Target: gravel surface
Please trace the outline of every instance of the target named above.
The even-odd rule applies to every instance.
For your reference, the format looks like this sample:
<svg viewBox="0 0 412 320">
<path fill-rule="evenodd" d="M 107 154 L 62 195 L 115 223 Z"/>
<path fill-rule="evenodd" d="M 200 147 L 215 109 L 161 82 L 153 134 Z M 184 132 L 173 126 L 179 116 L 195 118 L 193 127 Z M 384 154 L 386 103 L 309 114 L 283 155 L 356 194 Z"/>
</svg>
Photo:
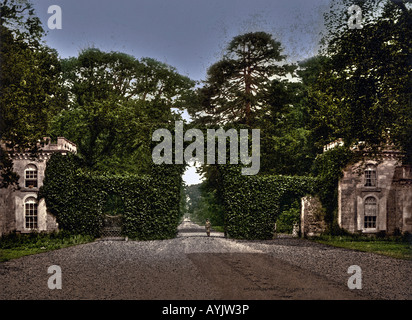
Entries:
<svg viewBox="0 0 412 320">
<path fill-rule="evenodd" d="M 351 275 L 347 273 L 349 266 L 356 265 L 360 267 L 362 271 L 362 293 L 372 299 L 408 299 L 412 299 L 412 261 L 396 259 L 372 253 L 362 252 L 341 248 L 337 248 L 317 243 L 302 239 L 291 239 L 279 239 L 267 241 L 262 241 L 246 242 L 249 247 L 254 249 L 260 250 L 269 255 L 290 263 L 339 283 L 346 283 Z M 246 243 L 242 241 L 236 241 L 239 243 Z"/>
<path fill-rule="evenodd" d="M 0 299 L 143 299 L 147 300 L 248 299 L 412 299 L 411 261 L 400 260 L 369 253 L 363 253 L 345 249 L 334 248 L 300 239 L 285 238 L 267 241 L 241 241 L 225 239 L 222 233 L 212 232 L 211 237 L 207 237 L 204 228 L 185 221 L 179 228 L 179 235 L 174 239 L 159 241 L 101 241 L 20 258 L 0 264 Z M 351 264 L 362 268 L 362 290 L 349 290 L 346 283 L 351 275 L 346 272 Z M 47 281 L 51 275 L 47 271 L 50 265 L 59 265 L 62 271 L 62 289 L 49 290 Z"/>
</svg>

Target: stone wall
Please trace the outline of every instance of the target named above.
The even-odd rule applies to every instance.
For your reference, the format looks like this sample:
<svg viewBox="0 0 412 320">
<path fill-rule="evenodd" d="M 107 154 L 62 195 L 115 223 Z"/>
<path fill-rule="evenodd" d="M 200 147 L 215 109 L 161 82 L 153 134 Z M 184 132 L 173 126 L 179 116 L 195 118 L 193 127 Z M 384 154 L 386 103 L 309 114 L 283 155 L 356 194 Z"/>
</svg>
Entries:
<svg viewBox="0 0 412 320">
<path fill-rule="evenodd" d="M 354 233 L 357 229 L 357 214 L 356 191 L 356 176 L 353 176 L 353 172 L 350 170 L 344 170 L 343 175 L 338 185 L 338 223 L 340 227 L 345 229 L 350 232 Z"/>
<path fill-rule="evenodd" d="M 325 215 L 325 211 L 318 197 L 306 196 L 301 199 L 301 236 L 304 237 L 318 236 L 325 232 L 327 228 L 327 225 L 324 219 Z"/>
<path fill-rule="evenodd" d="M 16 228 L 15 218 L 14 201 L 14 193 L 11 187 L 6 189 L 4 188 L 0 189 L 0 236 L 6 234 L 15 230 Z"/>
<path fill-rule="evenodd" d="M 394 204 L 389 207 L 388 205 L 388 232 L 392 233 L 400 231 L 401 233 L 407 232 L 412 233 L 412 166 L 404 166 L 395 168 L 395 172 L 391 187 L 391 191 L 394 190 L 393 195 L 393 201 L 389 202 Z"/>
</svg>

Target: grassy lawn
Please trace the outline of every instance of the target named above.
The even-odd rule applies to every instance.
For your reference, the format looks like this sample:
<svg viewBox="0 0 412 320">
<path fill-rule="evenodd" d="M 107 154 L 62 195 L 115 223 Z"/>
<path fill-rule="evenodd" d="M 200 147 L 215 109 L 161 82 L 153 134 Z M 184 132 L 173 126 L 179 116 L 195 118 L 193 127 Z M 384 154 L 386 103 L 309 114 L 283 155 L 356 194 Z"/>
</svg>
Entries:
<svg viewBox="0 0 412 320">
<path fill-rule="evenodd" d="M 224 226 L 212 226 L 212 231 L 220 232 L 224 232 Z"/>
<path fill-rule="evenodd" d="M 10 234 L 0 238 L 0 262 L 4 262 L 9 260 L 18 258 L 29 255 L 45 252 L 94 241 L 94 238 L 90 236 L 74 235 L 62 232 L 47 234 L 42 233 L 22 234 Z"/>
<path fill-rule="evenodd" d="M 333 246 L 367 252 L 371 252 L 395 258 L 403 259 L 408 260 L 412 260 L 412 243 L 404 239 L 398 238 L 392 239 L 366 238 L 358 237 L 360 238 L 355 238 L 347 236 L 324 236 L 312 240 L 324 244 Z"/>
</svg>

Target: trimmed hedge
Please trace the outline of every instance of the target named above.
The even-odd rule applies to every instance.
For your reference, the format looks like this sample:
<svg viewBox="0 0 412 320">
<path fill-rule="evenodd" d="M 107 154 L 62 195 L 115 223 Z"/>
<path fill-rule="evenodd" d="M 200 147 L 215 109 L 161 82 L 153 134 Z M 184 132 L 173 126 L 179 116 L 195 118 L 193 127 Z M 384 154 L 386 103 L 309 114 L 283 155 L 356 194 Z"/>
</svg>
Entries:
<svg viewBox="0 0 412 320">
<path fill-rule="evenodd" d="M 312 194 L 316 192 L 317 186 L 317 179 L 310 177 L 284 176 L 243 176 L 236 170 L 231 169 L 227 166 L 220 166 L 220 170 L 222 174 L 222 197 L 225 210 L 226 220 L 226 231 L 230 237 L 240 239 L 271 239 L 273 236 L 275 222 L 281 211 L 282 207 L 307 194 Z"/>
<path fill-rule="evenodd" d="M 60 228 L 75 233 L 99 236 L 103 225 L 104 214 L 114 215 L 121 213 L 123 221 L 123 234 L 133 239 L 147 240 L 172 238 L 176 235 L 180 217 L 179 207 L 181 179 L 180 167 L 157 166 L 150 175 L 129 175 L 125 176 L 107 175 L 99 175 L 83 172 L 78 158 L 74 155 L 66 155 L 54 154 L 48 162 L 45 175 L 44 183 L 39 196 L 45 199 L 48 210 L 55 216 Z"/>
</svg>

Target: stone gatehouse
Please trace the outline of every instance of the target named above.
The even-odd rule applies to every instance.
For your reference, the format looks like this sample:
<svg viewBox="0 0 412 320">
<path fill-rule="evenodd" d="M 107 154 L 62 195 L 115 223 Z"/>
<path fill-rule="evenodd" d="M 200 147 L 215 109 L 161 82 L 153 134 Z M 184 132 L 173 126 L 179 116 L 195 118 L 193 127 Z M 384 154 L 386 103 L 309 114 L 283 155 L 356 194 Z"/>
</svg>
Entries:
<svg viewBox="0 0 412 320">
<path fill-rule="evenodd" d="M 402 153 L 389 148 L 382 151 L 378 156 L 372 157 L 365 153 L 359 162 L 348 165 L 343 171 L 343 175 L 338 184 L 338 225 L 343 229 L 351 233 L 371 234 L 384 233 L 389 235 L 405 233 L 412 233 L 412 166 L 401 164 Z M 322 212 L 322 204 L 318 198 L 308 196 L 301 199 L 301 236 L 316 236 L 324 233 L 327 229 Z M 342 140 L 337 141 L 325 146 L 324 151 L 343 145 Z"/>
<path fill-rule="evenodd" d="M 347 166 L 343 171 L 343 176 L 339 182 L 338 191 L 338 223 L 341 228 L 353 233 L 373 233 L 384 232 L 388 234 L 412 232 L 412 166 L 400 165 L 401 153 L 391 150 L 384 150 L 380 155 L 378 160 L 366 157 L 361 161 L 352 165 Z"/>
<path fill-rule="evenodd" d="M 22 233 L 28 233 L 34 231 L 44 231 L 48 232 L 59 229 L 55 218 L 47 210 L 44 199 L 38 200 L 38 192 L 43 183 L 47 161 L 53 153 L 58 153 L 67 154 L 67 152 L 77 153 L 77 146 L 72 142 L 63 137 L 58 137 L 56 143 L 51 143 L 51 138 L 44 138 L 43 144 L 39 144 L 39 152 L 35 158 L 28 152 L 23 152 L 13 153 L 12 157 L 13 163 L 13 169 L 19 176 L 18 184 L 19 188 L 11 187 L 0 189 L 0 236 L 14 231 Z"/>
</svg>

